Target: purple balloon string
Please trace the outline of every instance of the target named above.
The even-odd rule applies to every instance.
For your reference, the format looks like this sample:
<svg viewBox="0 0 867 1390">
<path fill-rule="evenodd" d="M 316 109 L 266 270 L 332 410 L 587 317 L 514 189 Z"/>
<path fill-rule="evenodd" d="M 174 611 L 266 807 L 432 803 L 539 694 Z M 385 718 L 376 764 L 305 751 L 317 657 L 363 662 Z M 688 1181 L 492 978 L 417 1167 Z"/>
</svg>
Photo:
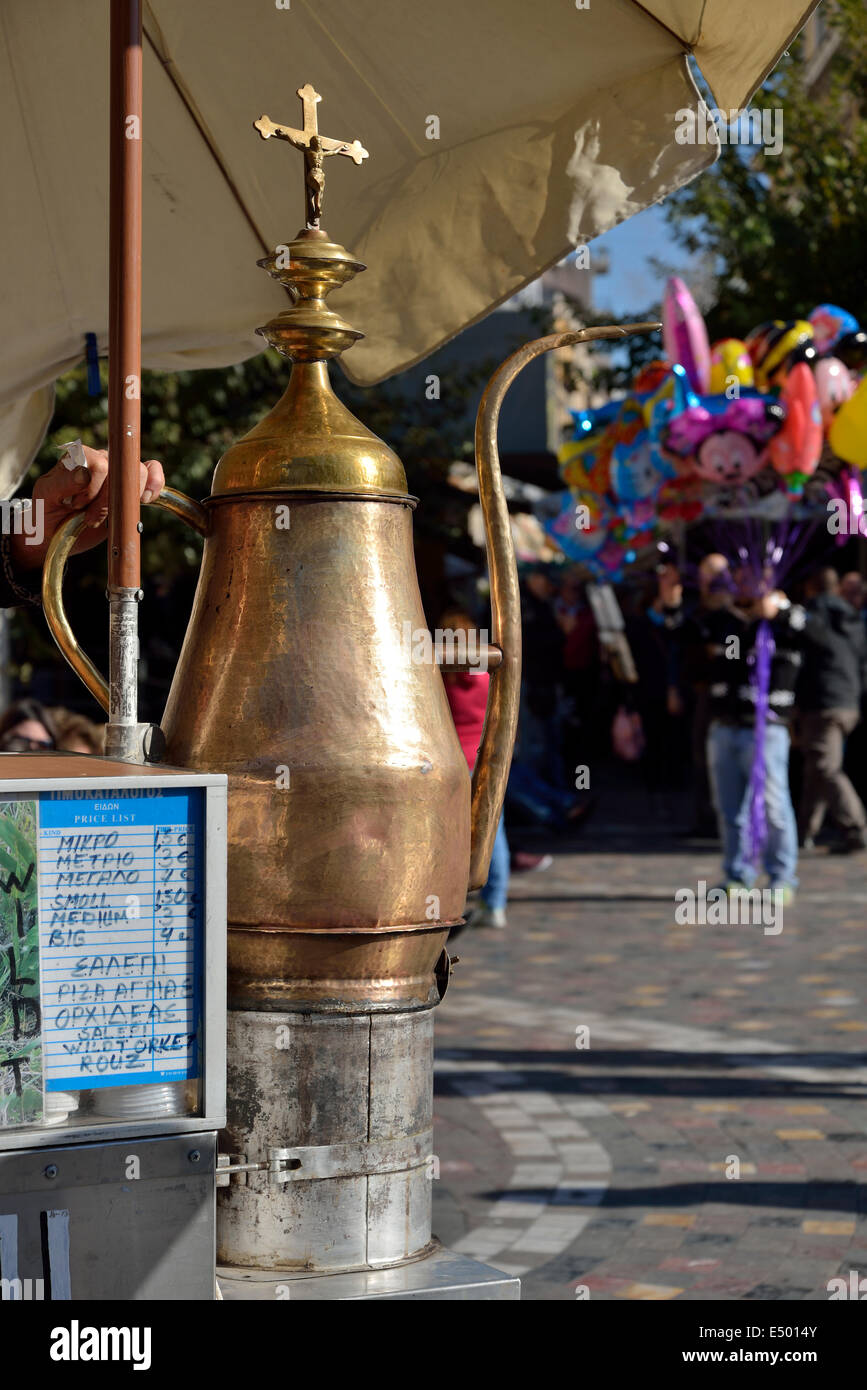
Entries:
<svg viewBox="0 0 867 1390">
<path fill-rule="evenodd" d="M 754 867 L 758 867 L 767 838 L 765 799 L 766 767 L 765 738 L 769 709 L 769 695 L 771 668 L 776 646 L 769 622 L 763 619 L 759 624 L 756 637 L 754 658 L 750 669 L 750 682 L 755 694 L 755 717 L 754 750 L 749 787 L 749 812 L 746 827 L 745 857 Z"/>
</svg>

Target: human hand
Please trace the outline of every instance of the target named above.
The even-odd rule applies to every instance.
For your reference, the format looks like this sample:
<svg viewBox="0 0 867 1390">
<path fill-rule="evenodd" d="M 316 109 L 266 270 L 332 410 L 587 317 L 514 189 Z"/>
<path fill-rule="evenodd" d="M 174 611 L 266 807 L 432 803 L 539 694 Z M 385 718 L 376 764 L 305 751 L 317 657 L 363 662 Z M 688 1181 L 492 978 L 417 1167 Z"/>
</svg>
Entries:
<svg viewBox="0 0 867 1390">
<path fill-rule="evenodd" d="M 776 618 L 785 600 L 785 595 L 780 591 L 773 591 L 757 599 L 753 606 L 753 616 L 759 619 L 771 621 Z"/>
<path fill-rule="evenodd" d="M 74 554 L 95 547 L 105 539 L 108 510 L 108 456 L 106 452 L 83 446 L 88 468 L 77 467 L 70 472 L 61 460 L 37 480 L 33 490 L 33 517 L 36 527 L 29 535 L 13 533 L 10 538 L 10 548 L 13 562 L 19 570 L 32 570 L 42 566 L 51 540 L 58 527 L 71 515 L 84 511 L 87 523 L 74 548 Z M 162 465 L 157 460 L 148 460 L 139 464 L 141 499 L 145 505 L 159 495 L 165 483 Z M 42 504 L 40 518 L 37 502 Z"/>
</svg>

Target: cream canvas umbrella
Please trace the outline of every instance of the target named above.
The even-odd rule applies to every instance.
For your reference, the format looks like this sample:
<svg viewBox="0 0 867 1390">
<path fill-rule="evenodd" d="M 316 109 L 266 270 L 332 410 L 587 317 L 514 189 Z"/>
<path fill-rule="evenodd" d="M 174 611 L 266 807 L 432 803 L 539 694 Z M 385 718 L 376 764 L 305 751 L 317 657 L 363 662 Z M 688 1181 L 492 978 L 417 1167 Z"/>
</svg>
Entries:
<svg viewBox="0 0 867 1390">
<path fill-rule="evenodd" d="M 258 115 L 298 125 L 297 86 L 308 81 L 325 97 L 319 108 L 320 131 L 341 140 L 359 139 L 371 155 L 361 168 L 330 169 L 322 224 L 370 268 L 341 293 L 341 312 L 367 335 L 346 360 L 354 379 L 370 384 L 414 363 L 577 246 L 676 189 L 713 162 L 715 144 L 678 144 L 676 112 L 700 102 L 686 56 L 693 53 L 721 109 L 743 106 L 814 6 L 804 0 L 594 0 L 584 8 L 570 0 L 258 0 L 153 0 L 144 6 L 144 217 L 143 364 L 160 370 L 224 365 L 262 350 L 253 330 L 284 303 L 283 293 L 254 263 L 303 223 L 296 157 L 277 141 L 263 142 L 251 126 Z M 0 185 L 3 194 L 0 365 L 0 457 L 27 462 L 50 413 L 50 382 L 82 357 L 84 332 L 95 331 L 102 352 L 107 347 L 108 11 L 104 0 L 5 0 L 0 12 Z"/>
</svg>

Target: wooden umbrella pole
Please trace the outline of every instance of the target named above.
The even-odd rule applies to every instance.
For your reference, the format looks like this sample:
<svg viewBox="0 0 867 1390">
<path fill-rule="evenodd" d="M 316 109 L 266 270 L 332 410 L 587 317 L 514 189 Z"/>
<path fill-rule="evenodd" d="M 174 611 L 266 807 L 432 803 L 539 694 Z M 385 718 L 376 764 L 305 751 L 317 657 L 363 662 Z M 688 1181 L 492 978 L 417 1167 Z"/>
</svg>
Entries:
<svg viewBox="0 0 867 1390">
<path fill-rule="evenodd" d="M 138 661 L 138 603 L 140 599 L 140 438 L 142 210 L 142 0 L 110 0 L 110 242 L 109 291 L 109 419 L 108 597 L 110 606 L 109 719 L 107 746 L 108 755 L 142 762 L 138 733 L 137 665 Z"/>
</svg>

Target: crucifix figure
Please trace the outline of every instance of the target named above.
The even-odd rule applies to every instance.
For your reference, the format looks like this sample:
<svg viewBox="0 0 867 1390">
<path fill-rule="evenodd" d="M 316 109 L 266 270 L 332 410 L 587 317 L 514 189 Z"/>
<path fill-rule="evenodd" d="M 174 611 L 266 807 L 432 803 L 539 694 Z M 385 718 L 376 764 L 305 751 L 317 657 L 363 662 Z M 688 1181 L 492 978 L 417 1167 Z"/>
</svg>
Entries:
<svg viewBox="0 0 867 1390">
<path fill-rule="evenodd" d="M 320 223 L 325 180 L 324 158 L 331 155 L 347 155 L 359 166 L 369 153 L 357 139 L 349 143 L 319 135 L 316 108 L 321 97 L 309 83 L 297 90 L 303 109 L 303 129 L 299 130 L 273 122 L 266 114 L 254 122 L 254 126 L 265 140 L 275 136 L 286 141 L 304 153 L 305 167 L 306 223 L 307 228 L 319 228 Z"/>
</svg>

